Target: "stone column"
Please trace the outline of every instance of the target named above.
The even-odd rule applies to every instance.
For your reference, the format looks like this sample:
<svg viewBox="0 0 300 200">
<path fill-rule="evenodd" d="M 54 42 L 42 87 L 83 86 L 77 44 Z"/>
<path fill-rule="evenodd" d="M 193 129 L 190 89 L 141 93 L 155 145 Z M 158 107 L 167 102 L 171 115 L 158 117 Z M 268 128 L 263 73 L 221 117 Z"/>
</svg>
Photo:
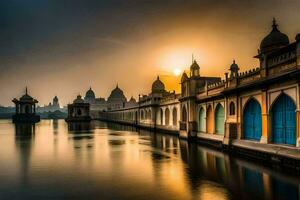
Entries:
<svg viewBox="0 0 300 200">
<path fill-rule="evenodd" d="M 260 142 L 263 143 L 268 143 L 270 138 L 269 122 L 268 105 L 268 101 L 267 90 L 263 90 L 262 93 L 262 106 L 261 110 L 262 114 L 262 134 Z"/>
</svg>

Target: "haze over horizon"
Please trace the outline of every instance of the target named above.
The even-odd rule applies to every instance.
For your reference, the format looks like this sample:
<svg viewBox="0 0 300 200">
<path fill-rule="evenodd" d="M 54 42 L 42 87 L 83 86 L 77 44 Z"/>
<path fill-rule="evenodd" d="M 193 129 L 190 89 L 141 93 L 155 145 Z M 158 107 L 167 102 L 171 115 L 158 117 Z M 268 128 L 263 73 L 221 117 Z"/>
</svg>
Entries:
<svg viewBox="0 0 300 200">
<path fill-rule="evenodd" d="M 48 104 L 56 94 L 62 105 L 72 101 L 79 92 L 82 96 L 91 86 L 98 97 L 107 97 L 117 84 L 122 88 L 128 99 L 133 95 L 136 99 L 139 94 L 146 94 L 150 92 L 152 83 L 158 74 L 166 84 L 168 90 L 178 90 L 180 77 L 175 77 L 173 72 L 176 68 L 181 71 L 188 70 L 193 54 L 200 66 L 201 75 L 208 76 L 219 76 L 223 78 L 234 58 L 242 71 L 258 66 L 258 61 L 252 57 L 257 53 L 261 40 L 271 31 L 272 17 L 276 18 L 281 32 L 286 33 L 292 43 L 296 35 L 300 30 L 300 3 L 296 0 L 268 0 L 264 1 L 254 0 L 247 0 L 243 1 L 233 0 L 222 1 L 217 0 L 98 0 L 26 0 L 0 1 L 0 105 L 12 105 L 11 100 L 15 97 L 20 97 L 28 85 L 30 95 L 38 99 L 40 105 Z"/>
</svg>

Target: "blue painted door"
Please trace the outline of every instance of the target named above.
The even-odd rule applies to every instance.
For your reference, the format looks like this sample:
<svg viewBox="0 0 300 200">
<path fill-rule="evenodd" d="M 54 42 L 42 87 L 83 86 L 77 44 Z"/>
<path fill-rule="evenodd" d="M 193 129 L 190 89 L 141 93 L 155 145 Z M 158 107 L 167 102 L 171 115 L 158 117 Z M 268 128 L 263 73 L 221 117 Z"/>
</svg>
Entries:
<svg viewBox="0 0 300 200">
<path fill-rule="evenodd" d="M 259 104 L 256 100 L 252 99 L 250 100 L 249 100 L 245 107 L 243 117 L 243 127 L 244 137 L 245 139 L 254 140 L 260 140 L 261 136 L 262 128 L 262 119 L 261 108 Z"/>
<path fill-rule="evenodd" d="M 215 132 L 216 134 L 220 134 L 220 135 L 224 134 L 224 119 L 225 121 L 224 109 L 219 103 L 216 108 L 215 115 Z"/>
<path fill-rule="evenodd" d="M 296 143 L 296 112 L 295 114 L 296 107 L 294 103 L 291 98 L 284 94 L 277 99 L 272 108 L 271 117 L 272 115 L 272 134 L 273 142 L 279 144 L 284 144 L 295 145 Z"/>
</svg>

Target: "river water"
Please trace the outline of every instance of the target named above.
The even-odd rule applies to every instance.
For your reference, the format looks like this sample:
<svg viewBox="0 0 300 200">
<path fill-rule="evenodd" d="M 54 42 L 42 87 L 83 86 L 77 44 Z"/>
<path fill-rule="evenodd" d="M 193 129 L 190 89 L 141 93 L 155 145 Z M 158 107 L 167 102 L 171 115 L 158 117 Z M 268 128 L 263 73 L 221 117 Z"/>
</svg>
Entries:
<svg viewBox="0 0 300 200">
<path fill-rule="evenodd" d="M 146 200 L 175 199 L 190 199 L 215 200 L 230 199 L 300 199 L 300 176 L 290 170 L 285 171 L 245 159 L 237 158 L 216 150 L 182 140 L 174 136 L 151 132 L 118 125 L 95 121 L 89 124 L 74 124 L 68 125 L 62 120 L 43 120 L 34 126 L 28 125 L 13 125 L 10 120 L 0 120 L 0 199 L 111 199 L 142 199 Z"/>
</svg>

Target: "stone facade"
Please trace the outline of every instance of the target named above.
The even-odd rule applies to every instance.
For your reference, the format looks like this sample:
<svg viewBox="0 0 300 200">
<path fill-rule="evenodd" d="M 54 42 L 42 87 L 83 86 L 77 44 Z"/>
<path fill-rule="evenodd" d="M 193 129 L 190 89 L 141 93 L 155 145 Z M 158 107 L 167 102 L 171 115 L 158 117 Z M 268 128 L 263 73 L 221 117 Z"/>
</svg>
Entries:
<svg viewBox="0 0 300 200">
<path fill-rule="evenodd" d="M 247 143 L 256 144 L 265 144 L 283 147 L 287 146 L 296 148 L 300 147 L 300 48 L 300 36 L 296 35 L 296 40 L 290 44 L 288 37 L 279 31 L 277 23 L 273 20 L 272 31 L 262 40 L 258 54 L 254 57 L 259 60 L 260 66 L 241 73 L 237 64 L 234 60 L 223 80 L 219 77 L 207 77 L 200 75 L 200 68 L 196 61 L 192 63 L 189 75 L 184 72 L 181 81 L 181 94 L 168 93 L 163 90 L 157 93 L 152 93 L 140 97 L 137 106 L 129 108 L 121 108 L 99 113 L 98 118 L 131 124 L 135 124 L 139 126 L 169 131 L 175 131 L 183 138 L 195 138 L 208 141 L 217 142 L 223 145 L 243 145 Z"/>
</svg>

